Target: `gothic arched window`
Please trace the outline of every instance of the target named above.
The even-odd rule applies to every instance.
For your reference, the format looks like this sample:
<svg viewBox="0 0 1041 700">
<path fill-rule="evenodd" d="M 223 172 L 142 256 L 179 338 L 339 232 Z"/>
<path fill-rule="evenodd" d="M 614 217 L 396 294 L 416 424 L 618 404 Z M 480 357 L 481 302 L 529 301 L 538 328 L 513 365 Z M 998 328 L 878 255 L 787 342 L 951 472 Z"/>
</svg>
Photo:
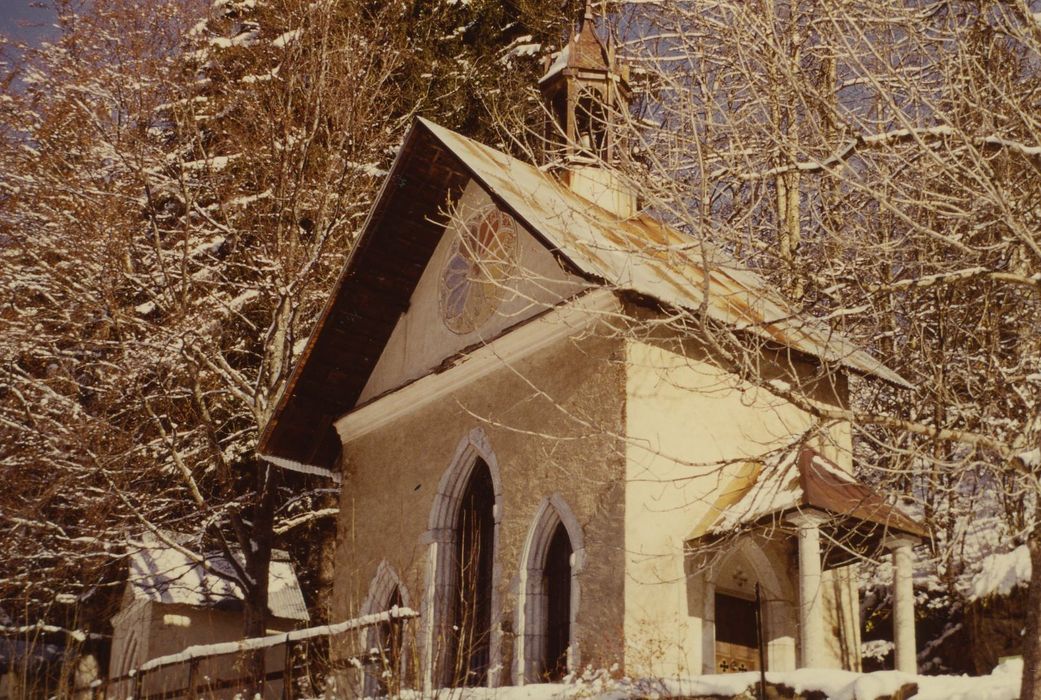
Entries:
<svg viewBox="0 0 1041 700">
<path fill-rule="evenodd" d="M 566 529 L 563 523 L 559 522 L 550 541 L 543 570 L 543 587 L 546 599 L 545 636 L 545 647 L 542 660 L 542 677 L 548 681 L 560 681 L 568 672 L 568 649 L 570 645 L 571 611 L 571 572 L 572 546 Z"/>
<path fill-rule="evenodd" d="M 484 461 L 479 459 L 474 466 L 461 500 L 456 525 L 454 614 L 451 628 L 453 653 L 452 686 L 481 686 L 487 683 L 490 658 L 494 548 L 494 512 L 495 494 L 490 472 Z"/>
<path fill-rule="evenodd" d="M 373 651 L 379 656 L 374 660 L 376 684 L 376 696 L 394 696 L 401 688 L 401 662 L 404 642 L 403 623 L 402 619 L 392 619 L 379 624 L 376 629 L 376 645 Z M 399 587 L 395 586 L 384 606 L 384 610 L 403 607 L 403 598 Z"/>
<path fill-rule="evenodd" d="M 584 547 L 581 527 L 565 501 L 558 493 L 545 498 L 537 512 L 528 535 L 522 557 L 522 584 L 518 610 L 517 629 L 521 631 L 516 642 L 515 671 L 517 679 L 522 682 L 560 681 L 580 662 L 575 627 L 577 611 L 579 576 L 584 559 Z"/>
</svg>

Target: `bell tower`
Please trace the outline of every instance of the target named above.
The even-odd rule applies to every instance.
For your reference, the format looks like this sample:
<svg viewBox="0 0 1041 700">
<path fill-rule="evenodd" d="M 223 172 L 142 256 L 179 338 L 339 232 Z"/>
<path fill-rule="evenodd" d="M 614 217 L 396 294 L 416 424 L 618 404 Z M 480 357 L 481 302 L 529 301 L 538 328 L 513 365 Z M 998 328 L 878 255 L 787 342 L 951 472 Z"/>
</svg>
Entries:
<svg viewBox="0 0 1041 700">
<path fill-rule="evenodd" d="M 568 42 L 555 58 L 547 60 L 545 73 L 538 82 L 547 116 L 546 138 L 555 158 L 554 167 L 560 179 L 576 193 L 621 216 L 630 216 L 637 211 L 636 196 L 613 168 L 625 158 L 624 122 L 627 115 L 631 93 L 628 67 L 617 60 L 612 40 L 606 46 L 596 32 L 591 4 L 587 0 L 581 20 Z"/>
</svg>

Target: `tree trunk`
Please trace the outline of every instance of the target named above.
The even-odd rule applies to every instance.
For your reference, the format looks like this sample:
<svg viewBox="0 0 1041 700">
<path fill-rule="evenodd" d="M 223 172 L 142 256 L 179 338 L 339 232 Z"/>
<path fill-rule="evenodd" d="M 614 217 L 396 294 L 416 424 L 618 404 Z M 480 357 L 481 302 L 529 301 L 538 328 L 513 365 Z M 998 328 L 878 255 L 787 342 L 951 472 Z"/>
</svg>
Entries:
<svg viewBox="0 0 1041 700">
<path fill-rule="evenodd" d="M 250 546 L 246 549 L 245 562 L 251 583 L 245 597 L 244 622 L 244 634 L 246 638 L 260 637 L 266 634 L 269 611 L 269 573 L 273 542 L 273 515 L 277 488 L 275 475 L 269 464 L 261 462 L 257 464 L 257 489 L 252 521 Z M 266 672 L 264 650 L 246 652 L 244 667 L 252 683 L 249 689 L 250 696 L 259 693 L 263 697 L 263 679 Z"/>
<path fill-rule="evenodd" d="M 1031 578 L 1029 583 L 1023 653 L 1024 664 L 1020 700 L 1041 700 L 1041 531 L 1035 516 L 1035 525 L 1028 539 L 1028 546 L 1032 568 Z"/>
</svg>

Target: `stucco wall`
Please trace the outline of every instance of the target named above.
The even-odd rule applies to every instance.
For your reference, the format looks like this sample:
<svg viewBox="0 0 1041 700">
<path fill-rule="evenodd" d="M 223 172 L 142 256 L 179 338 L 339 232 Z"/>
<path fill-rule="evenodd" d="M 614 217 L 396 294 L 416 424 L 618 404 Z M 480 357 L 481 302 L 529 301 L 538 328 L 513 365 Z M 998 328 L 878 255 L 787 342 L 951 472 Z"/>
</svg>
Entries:
<svg viewBox="0 0 1041 700">
<path fill-rule="evenodd" d="M 578 664 L 604 668 L 623 661 L 625 673 L 652 676 L 701 673 L 712 669 L 713 610 L 706 602 L 719 578 L 710 565 L 696 564 L 684 546 L 696 525 L 713 516 L 712 507 L 748 461 L 812 435 L 811 445 L 843 467 L 851 467 L 849 425 L 817 425 L 811 416 L 765 390 L 739 380 L 695 344 L 660 336 L 639 340 L 573 328 L 572 339 L 559 340 L 466 383 L 464 363 L 447 371 L 455 374 L 447 393 L 413 406 L 398 401 L 389 419 L 383 415 L 367 430 L 337 422 L 346 440 L 343 455 L 344 479 L 331 619 L 342 619 L 372 609 L 377 571 L 392 571 L 405 587 L 407 601 L 424 615 L 410 659 L 415 684 L 424 651 L 437 645 L 419 631 L 433 619 L 433 585 L 445 524 L 431 521 L 445 477 L 476 428 L 499 480 L 493 657 L 496 683 L 517 683 L 518 605 L 522 551 L 536 511 L 547 495 L 558 492 L 577 516 L 585 541 L 576 629 Z M 769 665 L 778 671 L 797 664 L 798 583 L 796 557 L 790 541 L 780 532 L 746 560 L 771 573 Z M 856 667 L 859 647 L 855 588 L 846 572 L 826 572 L 823 587 L 827 643 L 831 666 Z M 763 353 L 760 370 L 790 385 L 799 384 L 815 371 L 797 358 Z M 847 389 L 844 377 L 834 377 L 806 388 L 814 401 L 843 406 Z M 367 406 L 370 416 L 393 403 L 394 393 Z M 637 317 L 644 312 L 626 307 L 626 316 Z"/>
<path fill-rule="evenodd" d="M 684 556 L 684 544 L 696 525 L 714 517 L 713 505 L 748 461 L 789 444 L 815 427 L 814 418 L 769 392 L 752 386 L 708 359 L 705 352 L 691 342 L 682 343 L 659 339 L 627 342 L 626 477 L 626 512 L 625 666 L 628 673 L 650 676 L 699 673 L 713 669 L 711 626 L 706 626 L 704 607 L 689 603 L 711 593 L 703 583 L 728 552 L 725 545 L 692 569 L 690 558 Z M 782 547 L 772 546 L 768 566 L 778 572 L 788 608 L 797 615 L 797 585 L 794 555 Z M 821 452 L 848 468 L 851 460 L 848 425 L 831 425 L 813 443 Z M 829 640 L 832 666 L 851 665 L 837 653 L 856 644 L 848 613 L 841 624 L 831 609 L 825 630 L 844 629 L 848 637 Z M 795 663 L 795 626 L 787 625 L 776 641 L 775 668 Z M 760 369 L 794 384 L 797 376 L 808 377 L 812 368 L 789 362 L 785 370 L 764 354 Z M 822 383 L 812 390 L 813 399 L 834 405 L 841 404 L 845 390 L 844 380 L 834 386 Z M 834 591 L 845 587 L 847 604 L 850 599 L 848 578 L 837 584 L 829 571 L 824 578 L 825 609 L 835 608 Z"/>
<path fill-rule="evenodd" d="M 581 664 L 610 664 L 621 656 L 623 565 L 622 539 L 624 450 L 619 439 L 624 421 L 624 353 L 621 341 L 589 333 L 580 340 L 565 339 L 491 373 L 346 444 L 343 455 L 345 473 L 337 553 L 338 570 L 330 618 L 339 620 L 360 611 L 383 559 L 403 582 L 415 608 L 427 605 L 427 569 L 432 543 L 439 535 L 428 530 L 437 491 L 460 446 L 477 427 L 496 467 L 502 493 L 496 506 L 499 524 L 495 576 L 497 607 L 493 621 L 500 657 L 493 660 L 500 684 L 513 682 L 517 600 L 522 550 L 537 511 L 546 496 L 557 492 L 574 514 L 584 533 L 585 565 L 577 579 L 581 591 L 575 624 Z"/>
</svg>

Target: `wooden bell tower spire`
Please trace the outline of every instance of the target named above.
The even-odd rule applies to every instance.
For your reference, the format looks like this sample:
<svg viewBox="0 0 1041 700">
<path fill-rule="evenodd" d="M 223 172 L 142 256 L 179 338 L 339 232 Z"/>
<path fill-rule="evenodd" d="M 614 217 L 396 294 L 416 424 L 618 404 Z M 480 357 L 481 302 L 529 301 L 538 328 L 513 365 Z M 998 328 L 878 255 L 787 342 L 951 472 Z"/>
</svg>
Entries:
<svg viewBox="0 0 1041 700">
<path fill-rule="evenodd" d="M 538 82 L 549 117 L 547 137 L 561 148 L 565 160 L 579 160 L 587 162 L 598 160 L 613 161 L 622 155 L 616 128 L 612 128 L 628 108 L 630 95 L 628 66 L 620 65 L 616 58 L 612 40 L 606 46 L 596 32 L 591 0 L 586 0 L 582 17 L 568 42 L 555 58 L 547 61 L 545 73 Z"/>
<path fill-rule="evenodd" d="M 582 16 L 568 42 L 556 56 L 546 61 L 545 73 L 538 82 L 547 116 L 546 136 L 554 155 L 554 164 L 560 177 L 577 193 L 625 217 L 636 211 L 635 196 L 619 184 L 621 179 L 609 169 L 624 159 L 626 148 L 623 128 L 631 96 L 628 67 L 617 60 L 612 39 L 606 45 L 597 34 L 591 0 L 586 0 Z"/>
</svg>

